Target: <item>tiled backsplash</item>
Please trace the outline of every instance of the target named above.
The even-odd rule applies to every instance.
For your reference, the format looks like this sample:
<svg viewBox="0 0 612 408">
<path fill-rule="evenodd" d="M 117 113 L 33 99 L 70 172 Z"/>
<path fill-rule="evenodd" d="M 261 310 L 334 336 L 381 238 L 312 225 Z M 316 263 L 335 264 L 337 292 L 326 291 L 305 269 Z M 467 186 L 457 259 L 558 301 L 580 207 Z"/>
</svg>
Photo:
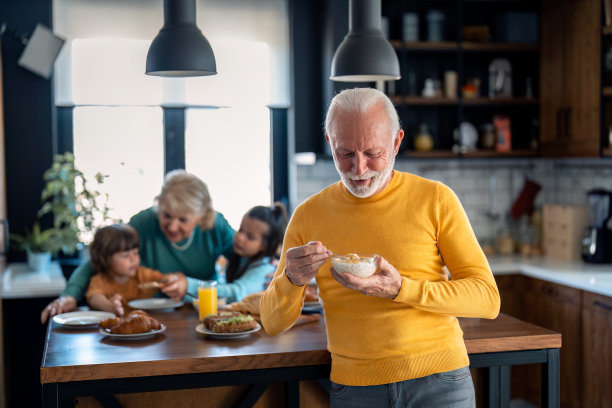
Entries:
<svg viewBox="0 0 612 408">
<path fill-rule="evenodd" d="M 512 204 L 522 190 L 526 178 L 537 183 L 542 187 L 536 199 L 536 206 L 546 203 L 577 205 L 586 205 L 586 192 L 594 188 L 604 188 L 612 191 L 612 160 L 608 159 L 451 159 L 419 160 L 397 159 L 395 169 L 415 174 L 430 179 L 441 181 L 453 189 L 460 199 L 479 238 L 492 237 L 501 225 Z M 317 160 L 315 165 L 300 165 L 297 169 L 297 204 L 327 186 L 338 181 L 339 177 L 331 160 Z M 490 211 L 490 186 L 494 186 L 493 211 L 501 215 L 494 220 L 486 214 Z"/>
</svg>

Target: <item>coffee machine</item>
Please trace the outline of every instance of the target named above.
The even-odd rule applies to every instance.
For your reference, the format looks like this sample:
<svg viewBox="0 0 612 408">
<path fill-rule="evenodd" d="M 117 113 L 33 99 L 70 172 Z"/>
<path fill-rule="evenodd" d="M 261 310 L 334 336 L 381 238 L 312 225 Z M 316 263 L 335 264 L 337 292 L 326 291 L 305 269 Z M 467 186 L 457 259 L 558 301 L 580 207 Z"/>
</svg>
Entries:
<svg viewBox="0 0 612 408">
<path fill-rule="evenodd" d="M 587 192 L 587 200 L 589 220 L 589 224 L 584 233 L 582 241 L 582 257 L 585 262 L 594 263 L 612 263 L 612 230 L 609 224 L 612 214 L 612 191 L 601 189 L 595 189 Z"/>
</svg>

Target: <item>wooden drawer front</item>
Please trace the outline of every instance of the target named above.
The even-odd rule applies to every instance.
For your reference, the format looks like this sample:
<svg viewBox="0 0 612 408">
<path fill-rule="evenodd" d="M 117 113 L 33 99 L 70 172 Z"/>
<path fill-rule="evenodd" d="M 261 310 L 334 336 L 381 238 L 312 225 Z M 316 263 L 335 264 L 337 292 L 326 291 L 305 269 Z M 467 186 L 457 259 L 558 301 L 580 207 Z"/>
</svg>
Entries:
<svg viewBox="0 0 612 408">
<path fill-rule="evenodd" d="M 583 407 L 612 407 L 612 388 L 609 383 L 612 376 L 612 298 L 584 291 L 583 296 L 582 318 L 583 324 Z"/>
<path fill-rule="evenodd" d="M 524 283 L 523 299 L 524 303 L 524 320 L 547 328 L 562 334 L 562 347 L 560 351 L 560 364 L 561 368 L 560 391 L 561 407 L 582 407 L 582 384 L 580 380 L 582 366 L 581 351 L 582 347 L 581 322 L 581 313 L 582 291 L 566 286 L 526 277 Z M 539 383 L 541 374 L 535 366 L 526 370 L 519 376 L 524 376 L 527 386 L 527 399 L 540 405 L 539 396 Z"/>
</svg>

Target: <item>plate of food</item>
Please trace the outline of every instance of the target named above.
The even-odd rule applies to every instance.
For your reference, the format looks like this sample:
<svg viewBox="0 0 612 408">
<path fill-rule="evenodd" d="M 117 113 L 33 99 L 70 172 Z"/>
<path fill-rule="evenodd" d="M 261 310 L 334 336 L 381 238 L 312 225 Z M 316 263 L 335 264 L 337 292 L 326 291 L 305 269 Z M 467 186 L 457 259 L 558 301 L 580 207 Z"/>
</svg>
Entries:
<svg viewBox="0 0 612 408">
<path fill-rule="evenodd" d="M 68 328 L 88 328 L 96 326 L 100 322 L 107 319 L 116 317 L 113 313 L 98 311 L 76 311 L 56 315 L 52 318 L 54 322 Z"/>
<path fill-rule="evenodd" d="M 160 328 L 151 330 L 146 332 L 138 333 L 129 333 L 125 334 L 111 333 L 109 329 L 99 328 L 99 332 L 103 335 L 113 339 L 126 340 L 138 340 L 147 338 L 163 332 L 166 330 L 166 326 L 160 323 Z"/>
<path fill-rule="evenodd" d="M 180 307 L 183 305 L 183 301 L 176 302 L 171 299 L 167 298 L 146 298 L 144 299 L 136 299 L 129 302 L 128 303 L 129 306 L 134 309 L 149 310 L 154 310 L 158 311 L 166 309 L 172 309 Z"/>
<path fill-rule="evenodd" d="M 207 316 L 203 319 L 203 323 L 199 324 L 196 328 L 196 332 L 204 334 L 211 338 L 220 339 L 234 339 L 247 337 L 251 334 L 261 330 L 261 325 L 250 315 L 232 311 L 227 311 Z"/>
<path fill-rule="evenodd" d="M 166 327 L 146 312 L 142 310 L 135 310 L 124 316 L 109 318 L 98 323 L 100 333 L 111 338 L 125 340 L 137 340 L 149 337 L 161 333 L 166 330 Z"/>
</svg>

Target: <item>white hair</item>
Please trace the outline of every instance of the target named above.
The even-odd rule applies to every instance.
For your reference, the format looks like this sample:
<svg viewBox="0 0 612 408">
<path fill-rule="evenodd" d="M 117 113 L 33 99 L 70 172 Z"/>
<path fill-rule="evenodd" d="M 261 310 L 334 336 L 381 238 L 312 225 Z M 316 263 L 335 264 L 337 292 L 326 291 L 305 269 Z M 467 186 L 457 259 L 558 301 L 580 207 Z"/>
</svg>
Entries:
<svg viewBox="0 0 612 408">
<path fill-rule="evenodd" d="M 338 110 L 350 113 L 365 113 L 377 105 L 381 104 L 385 110 L 389 119 L 391 133 L 390 137 L 392 142 L 399 131 L 401 126 L 397 112 L 393 104 L 386 94 L 373 88 L 355 88 L 344 90 L 336 95 L 331 101 L 327 113 L 325 123 L 325 132 L 331 139 L 332 135 L 331 131 L 333 121 Z"/>
</svg>

